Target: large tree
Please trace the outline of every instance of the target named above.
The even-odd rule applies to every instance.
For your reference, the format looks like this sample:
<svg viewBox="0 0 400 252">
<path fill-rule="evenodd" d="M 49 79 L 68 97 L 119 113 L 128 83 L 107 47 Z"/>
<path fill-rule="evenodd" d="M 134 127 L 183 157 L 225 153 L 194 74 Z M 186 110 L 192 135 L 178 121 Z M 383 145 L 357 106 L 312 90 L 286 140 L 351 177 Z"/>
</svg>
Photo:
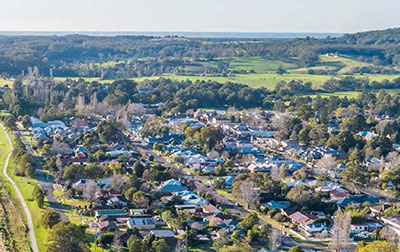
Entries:
<svg viewBox="0 0 400 252">
<path fill-rule="evenodd" d="M 337 252 L 341 252 L 343 249 L 347 248 L 349 244 L 350 232 L 351 219 L 351 215 L 349 211 L 344 213 L 339 207 L 335 215 L 333 229 L 332 227 L 333 234 L 330 241 L 330 248 Z"/>
<path fill-rule="evenodd" d="M 47 252 L 61 252 L 59 251 L 68 252 L 86 252 L 90 251 L 89 248 L 89 244 L 86 238 L 85 229 L 81 226 L 76 225 L 72 223 L 67 222 L 65 223 L 59 223 L 53 227 L 49 233 L 47 240 L 46 249 Z"/>
</svg>

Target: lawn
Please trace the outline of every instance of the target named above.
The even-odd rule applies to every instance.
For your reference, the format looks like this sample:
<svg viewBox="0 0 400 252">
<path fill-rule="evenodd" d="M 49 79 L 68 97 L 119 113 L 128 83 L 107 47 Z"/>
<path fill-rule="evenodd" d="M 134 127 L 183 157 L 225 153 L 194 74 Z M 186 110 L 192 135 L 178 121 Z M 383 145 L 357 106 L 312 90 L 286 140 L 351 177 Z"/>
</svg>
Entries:
<svg viewBox="0 0 400 252">
<path fill-rule="evenodd" d="M 39 208 L 36 202 L 32 201 L 32 195 L 34 188 L 37 183 L 35 179 L 15 176 L 13 172 L 15 166 L 13 161 L 11 158 L 7 172 L 8 170 L 8 175 L 15 181 L 25 200 L 27 205 L 30 210 L 35 228 L 35 235 L 37 240 L 39 251 L 45 251 L 45 242 L 47 238 L 48 230 L 40 227 L 39 223 L 41 214 L 44 210 Z M 13 199 L 13 201 L 17 206 L 20 212 L 23 216 L 26 223 L 26 217 L 23 210 L 20 202 L 13 188 L 9 182 L 2 176 L 2 180 L 10 194 Z M 0 136 L 0 156 L 2 157 L 7 155 L 9 150 L 8 143 L 5 135 L 1 129 Z M 1 157 L 0 166 L 2 170 L 5 160 Z M 45 198 L 45 208 L 47 203 Z"/>
</svg>

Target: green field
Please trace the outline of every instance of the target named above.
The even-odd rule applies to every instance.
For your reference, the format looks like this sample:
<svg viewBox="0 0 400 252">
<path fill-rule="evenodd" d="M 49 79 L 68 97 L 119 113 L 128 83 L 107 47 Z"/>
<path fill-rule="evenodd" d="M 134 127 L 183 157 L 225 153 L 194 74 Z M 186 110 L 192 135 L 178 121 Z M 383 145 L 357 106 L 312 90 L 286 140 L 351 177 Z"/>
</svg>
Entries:
<svg viewBox="0 0 400 252">
<path fill-rule="evenodd" d="M 14 162 L 11 158 L 7 172 L 8 170 L 8 175 L 15 181 L 29 208 L 32 216 L 33 223 L 35 227 L 35 234 L 38 245 L 39 251 L 45 251 L 45 242 L 47 238 L 48 230 L 42 228 L 39 224 L 41 214 L 44 210 L 40 209 L 37 204 L 37 203 L 32 200 L 32 195 L 34 188 L 37 183 L 35 179 L 31 178 L 19 177 L 14 175 Z M 11 185 L 8 181 L 6 181 L 5 177 L 1 176 L 3 182 L 18 208 L 20 212 L 24 217 L 26 219 L 24 212 L 15 191 Z M 0 130 L 0 157 L 5 157 L 9 151 L 7 138 L 2 130 Z M 0 163 L 1 169 L 2 169 L 6 158 L 1 158 Z M 46 198 L 45 200 L 45 208 L 47 205 Z"/>
<path fill-rule="evenodd" d="M 168 78 L 180 81 L 189 80 L 194 81 L 198 80 L 203 81 L 214 81 L 222 83 L 230 82 L 235 83 L 242 84 L 246 84 L 254 88 L 264 87 L 268 89 L 272 90 L 278 82 L 283 81 L 300 80 L 304 82 L 311 82 L 314 88 L 318 88 L 326 81 L 332 78 L 336 78 L 345 77 L 345 75 L 338 75 L 334 76 L 324 75 L 296 74 L 290 74 L 279 75 L 275 73 L 255 73 L 253 74 L 237 74 L 231 77 L 209 76 L 195 76 L 169 75 L 145 77 L 135 78 L 130 78 L 133 80 L 139 82 L 146 80 L 152 80 L 162 78 Z M 371 80 L 381 81 L 386 79 L 388 80 L 392 80 L 400 77 L 399 75 L 357 75 L 354 77 L 361 78 L 368 78 Z M 90 77 L 92 78 L 81 78 L 89 82 L 93 81 L 97 81 L 101 83 L 109 83 L 115 80 L 101 80 L 98 78 Z M 62 81 L 66 80 L 68 78 L 55 78 L 55 80 Z M 76 80 L 80 78 L 74 77 L 69 79 Z"/>
<path fill-rule="evenodd" d="M 6 86 L 4 85 L 12 86 L 14 81 L 15 80 L 11 79 L 0 78 L 0 87 Z"/>
<path fill-rule="evenodd" d="M 261 73 L 274 72 L 281 66 L 287 70 L 291 69 L 295 69 L 299 67 L 297 60 L 293 59 L 277 60 L 272 60 L 264 59 L 260 57 L 246 57 L 244 58 L 234 58 L 230 63 L 229 69 L 237 71 L 249 71 L 253 70 L 256 73 Z"/>
<path fill-rule="evenodd" d="M 161 76 L 141 77 L 131 79 L 138 82 L 145 80 L 152 80 L 160 78 L 168 78 L 180 81 L 187 80 L 213 81 L 223 83 L 229 82 L 241 84 L 246 84 L 254 88 L 264 87 L 271 90 L 275 87 L 278 82 L 283 81 L 288 82 L 292 80 L 299 80 L 305 82 L 311 82 L 314 88 L 319 88 L 323 83 L 332 78 L 342 78 L 350 75 L 346 74 L 354 67 L 370 66 L 370 64 L 358 61 L 348 56 L 334 56 L 320 55 L 320 61 L 316 66 L 309 68 L 305 68 L 300 65 L 297 59 L 291 58 L 276 60 L 266 59 L 259 57 L 254 57 L 234 58 L 229 61 L 229 69 L 237 71 L 245 71 L 248 73 L 238 74 L 232 74 L 226 77 L 215 75 L 208 75 L 204 76 L 200 74 L 207 67 L 215 67 L 218 61 L 201 61 L 199 65 L 194 66 L 186 72 L 199 73 L 199 74 L 177 75 L 165 74 Z M 358 78 L 366 78 L 377 81 L 390 80 L 400 77 L 400 75 L 374 75 L 351 75 Z M 325 70 L 336 73 L 335 75 L 328 75 L 308 74 L 309 69 L 320 70 Z M 82 78 L 88 81 L 97 81 L 101 83 L 108 83 L 114 80 L 100 80 L 100 78 L 91 77 L 89 78 Z M 280 75 L 275 72 L 279 65 L 283 67 L 289 72 L 286 74 Z M 56 80 L 63 81 L 68 78 L 55 78 Z M 73 77 L 69 79 L 77 80 L 80 77 Z M 248 72 L 255 71 L 252 73 Z"/>
</svg>

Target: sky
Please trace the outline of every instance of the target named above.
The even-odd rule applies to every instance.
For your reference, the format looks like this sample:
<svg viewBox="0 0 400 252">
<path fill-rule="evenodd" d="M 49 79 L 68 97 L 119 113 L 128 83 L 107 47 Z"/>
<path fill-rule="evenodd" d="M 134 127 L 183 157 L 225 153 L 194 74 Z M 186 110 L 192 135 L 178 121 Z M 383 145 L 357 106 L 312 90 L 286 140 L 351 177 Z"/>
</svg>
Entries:
<svg viewBox="0 0 400 252">
<path fill-rule="evenodd" d="M 235 0 L 0 0 L 0 31 L 148 31 L 215 32 L 320 32 L 347 33 L 370 30 L 390 28 L 400 26 L 400 16 L 398 12 L 400 5 L 400 0 Z"/>
</svg>

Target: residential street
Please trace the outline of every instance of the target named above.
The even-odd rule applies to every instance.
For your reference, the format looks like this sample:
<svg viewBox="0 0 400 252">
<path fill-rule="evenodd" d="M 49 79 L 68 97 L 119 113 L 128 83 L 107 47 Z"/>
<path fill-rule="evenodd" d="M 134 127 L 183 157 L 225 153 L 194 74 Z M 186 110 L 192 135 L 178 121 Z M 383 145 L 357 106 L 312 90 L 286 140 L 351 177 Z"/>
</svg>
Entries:
<svg viewBox="0 0 400 252">
<path fill-rule="evenodd" d="M 50 208 L 51 208 L 61 214 L 61 221 L 66 222 L 70 219 L 66 216 L 61 203 L 59 203 L 54 195 L 54 186 L 55 184 L 53 178 L 43 171 L 42 167 L 38 158 L 35 154 L 35 153 L 31 147 L 31 143 L 27 142 L 24 138 L 21 130 L 20 132 L 19 130 L 18 135 L 20 139 L 24 144 L 27 151 L 36 158 L 37 162 L 37 169 L 35 170 L 36 178 L 42 189 L 45 191 L 47 200 Z"/>
</svg>

